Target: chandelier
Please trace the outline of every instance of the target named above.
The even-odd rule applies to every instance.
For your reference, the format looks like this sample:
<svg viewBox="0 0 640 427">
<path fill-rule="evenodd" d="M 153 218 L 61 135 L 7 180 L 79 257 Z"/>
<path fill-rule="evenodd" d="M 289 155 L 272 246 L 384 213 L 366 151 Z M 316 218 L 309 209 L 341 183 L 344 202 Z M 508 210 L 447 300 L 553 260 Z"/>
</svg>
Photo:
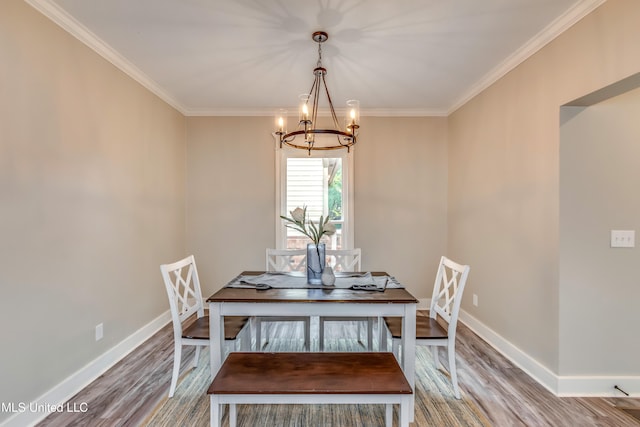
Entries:
<svg viewBox="0 0 640 427">
<path fill-rule="evenodd" d="M 344 127 L 342 131 L 338 120 L 325 79 L 327 71 L 322 65 L 322 45 L 328 38 L 328 33 L 321 31 L 312 33 L 312 38 L 318 45 L 318 59 L 317 64 L 313 71 L 314 79 L 311 89 L 308 94 L 300 95 L 299 114 L 299 122 L 296 130 L 288 132 L 286 126 L 287 114 L 286 110 L 280 110 L 276 116 L 276 134 L 279 138 L 280 148 L 284 145 L 294 148 L 308 150 L 310 156 L 313 150 L 332 150 L 346 148 L 349 153 L 350 146 L 356 145 L 359 126 L 359 100 L 348 100 Z M 320 128 L 317 120 L 321 92 L 326 93 L 332 127 Z"/>
</svg>

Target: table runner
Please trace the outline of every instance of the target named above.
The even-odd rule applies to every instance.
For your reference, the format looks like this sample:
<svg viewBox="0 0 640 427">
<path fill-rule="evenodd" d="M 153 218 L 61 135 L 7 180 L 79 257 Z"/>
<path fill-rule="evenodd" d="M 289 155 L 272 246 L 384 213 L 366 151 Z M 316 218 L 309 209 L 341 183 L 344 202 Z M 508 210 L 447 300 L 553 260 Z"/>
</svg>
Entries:
<svg viewBox="0 0 640 427">
<path fill-rule="evenodd" d="M 370 273 L 336 273 L 336 278 L 334 286 L 312 285 L 307 283 L 307 279 L 305 275 L 297 273 L 270 272 L 258 275 L 240 275 L 233 279 L 226 287 L 237 288 L 246 288 L 262 290 L 275 288 L 286 289 L 326 289 L 337 288 L 370 291 L 383 291 L 387 288 L 404 288 L 394 277 L 388 276 L 374 276 Z"/>
</svg>

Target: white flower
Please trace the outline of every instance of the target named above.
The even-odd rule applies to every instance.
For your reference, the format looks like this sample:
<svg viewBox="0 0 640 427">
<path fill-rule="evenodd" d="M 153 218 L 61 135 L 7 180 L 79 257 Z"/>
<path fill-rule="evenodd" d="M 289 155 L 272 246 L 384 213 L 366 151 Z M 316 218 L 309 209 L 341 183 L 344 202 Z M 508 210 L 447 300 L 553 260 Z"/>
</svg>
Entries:
<svg viewBox="0 0 640 427">
<path fill-rule="evenodd" d="M 325 218 L 321 215 L 317 225 L 312 221 L 306 221 L 306 205 L 303 208 L 297 207 L 291 212 L 290 210 L 291 218 L 281 216 L 281 218 L 289 222 L 286 227 L 296 230 L 307 236 L 317 245 L 320 241 L 323 235 L 331 236 L 336 233 L 336 228 L 334 224 L 329 222 L 330 217 Z"/>
<path fill-rule="evenodd" d="M 330 236 L 336 233 L 336 228 L 335 224 L 328 222 L 324 225 L 324 234 Z"/>
<path fill-rule="evenodd" d="M 295 222 L 300 223 L 304 223 L 305 217 L 305 210 L 299 207 L 298 207 L 291 211 L 290 210 L 291 217 Z"/>
</svg>

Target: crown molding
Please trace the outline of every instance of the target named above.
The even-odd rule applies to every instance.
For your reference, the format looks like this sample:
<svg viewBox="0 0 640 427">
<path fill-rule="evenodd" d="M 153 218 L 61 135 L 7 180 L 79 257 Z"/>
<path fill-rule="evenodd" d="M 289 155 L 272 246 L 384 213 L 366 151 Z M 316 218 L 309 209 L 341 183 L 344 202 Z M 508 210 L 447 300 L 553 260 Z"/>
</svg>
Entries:
<svg viewBox="0 0 640 427">
<path fill-rule="evenodd" d="M 445 117 L 449 114 L 446 109 L 436 109 L 414 108 L 397 108 L 393 109 L 363 109 L 360 114 L 361 116 L 376 117 Z"/>
<path fill-rule="evenodd" d="M 220 117 L 251 116 L 262 117 L 267 116 L 271 117 L 274 116 L 276 109 L 257 108 L 253 109 L 239 108 L 221 108 L 219 109 L 189 109 L 182 113 L 186 116 L 196 117 L 201 116 L 222 116 Z M 445 109 L 439 109 L 435 110 L 431 109 L 412 108 L 396 109 L 364 109 L 360 110 L 360 116 L 373 117 L 446 117 L 448 114 Z M 328 110 L 318 110 L 318 116 L 323 117 L 330 117 Z M 339 109 L 335 109 L 337 116 L 341 117 L 346 114 L 346 109 Z M 296 115 L 298 106 L 287 109 L 291 115 Z"/>
<path fill-rule="evenodd" d="M 267 116 L 272 117 L 276 115 L 277 108 L 207 108 L 199 109 L 187 109 L 183 115 L 192 117 L 205 116 L 236 117 L 263 117 Z M 293 114 L 296 114 L 297 108 L 289 109 Z"/>
<path fill-rule="evenodd" d="M 548 25 L 541 31 L 505 60 L 494 68 L 474 85 L 448 109 L 447 115 L 451 114 L 468 102 L 538 51 L 561 34 L 605 2 L 607 0 L 582 0 L 570 8 L 562 15 Z"/>
<path fill-rule="evenodd" d="M 185 116 L 272 116 L 274 112 L 270 109 L 256 108 L 252 109 L 234 108 L 206 109 L 190 109 L 185 107 L 153 80 L 56 4 L 49 0 L 24 0 L 30 5 L 76 38 Z M 494 68 L 476 83 L 448 109 L 423 109 L 415 108 L 393 109 L 389 108 L 361 110 L 361 116 L 380 117 L 423 117 L 428 116 L 445 117 L 451 114 L 490 86 L 573 25 L 605 2 L 607 0 L 582 0 L 573 6 L 500 64 Z"/>
<path fill-rule="evenodd" d="M 183 114 L 185 114 L 186 109 L 175 99 L 144 73 L 97 36 L 53 2 L 48 0 L 26 0 L 24 1 L 48 18 L 59 26 L 119 69 L 174 108 Z"/>
</svg>

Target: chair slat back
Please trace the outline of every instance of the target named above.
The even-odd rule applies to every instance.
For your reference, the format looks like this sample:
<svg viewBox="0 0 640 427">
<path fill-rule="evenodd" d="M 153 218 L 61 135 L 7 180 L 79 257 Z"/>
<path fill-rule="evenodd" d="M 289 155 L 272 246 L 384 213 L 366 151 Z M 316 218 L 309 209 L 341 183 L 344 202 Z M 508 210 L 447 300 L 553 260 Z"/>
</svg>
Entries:
<svg viewBox="0 0 640 427">
<path fill-rule="evenodd" d="M 169 300 L 172 318 L 174 325 L 179 324 L 195 313 L 200 317 L 204 316 L 204 305 L 194 257 L 195 256 L 191 255 L 179 261 L 169 264 L 164 264 L 160 266 Z"/>
<path fill-rule="evenodd" d="M 356 248 L 354 249 L 326 250 L 327 265 L 331 266 L 334 272 L 357 272 L 361 271 L 361 248 Z"/>
<path fill-rule="evenodd" d="M 271 272 L 304 272 L 306 269 L 306 249 L 278 249 L 266 248 L 266 271 Z"/>
<path fill-rule="evenodd" d="M 467 265 L 461 265 L 443 256 L 442 255 L 437 273 L 432 296 L 430 310 L 430 316 L 436 319 L 438 315 L 447 322 L 449 338 L 455 337 L 455 331 L 459 313 L 462 297 L 470 267 Z"/>
</svg>

